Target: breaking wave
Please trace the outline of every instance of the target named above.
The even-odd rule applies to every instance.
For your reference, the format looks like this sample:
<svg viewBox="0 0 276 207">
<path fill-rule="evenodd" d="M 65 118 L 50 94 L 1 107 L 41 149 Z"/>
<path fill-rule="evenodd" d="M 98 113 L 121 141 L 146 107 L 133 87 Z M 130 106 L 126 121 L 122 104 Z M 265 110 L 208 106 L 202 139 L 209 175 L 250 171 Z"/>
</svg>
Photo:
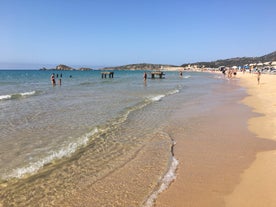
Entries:
<svg viewBox="0 0 276 207">
<path fill-rule="evenodd" d="M 59 159 L 66 157 L 68 157 L 78 150 L 77 149 L 81 147 L 86 145 L 89 141 L 90 137 L 91 137 L 99 131 L 97 127 L 90 132 L 79 138 L 76 142 L 68 144 L 67 146 L 59 150 L 60 151 L 53 152 L 49 155 L 35 162 L 29 164 L 28 166 L 20 168 L 15 169 L 10 173 L 5 176 L 3 176 L 3 179 L 7 180 L 11 178 L 21 178 L 26 175 L 35 173 L 41 168 L 45 165 L 50 163 L 54 160 Z"/>
<path fill-rule="evenodd" d="M 36 95 L 38 93 L 35 91 L 30 91 L 32 92 L 27 92 L 12 94 L 4 95 L 0 95 L 0 101 L 6 100 L 17 99 L 25 97 L 30 96 Z"/>
<path fill-rule="evenodd" d="M 116 127 L 124 122 L 128 119 L 129 114 L 140 109 L 141 109 L 154 102 L 159 101 L 166 96 L 172 95 L 178 93 L 180 90 L 176 89 L 166 92 L 168 93 L 148 97 L 143 101 L 131 107 L 126 108 L 118 117 L 114 119 L 109 121 L 103 126 L 99 128 L 95 127 L 92 131 L 83 135 L 74 143 L 70 143 L 66 146 L 57 151 L 53 151 L 47 156 L 37 161 L 30 163 L 26 166 L 15 169 L 3 176 L 2 179 L 7 180 L 14 178 L 21 178 L 26 175 L 30 175 L 35 173 L 39 170 L 44 166 L 51 163 L 55 160 L 64 158 L 69 157 L 79 149 L 86 146 L 96 134 L 105 132 Z M 163 185 L 162 189 L 171 182 L 174 178 L 174 172 L 178 162 L 174 157 L 173 159 L 172 166 L 170 170 L 164 178 Z M 32 92 L 20 93 L 20 96 L 34 95 L 37 92 L 33 91 Z M 7 98 L 12 99 L 11 97 L 0 96 L 2 99 Z M 12 95 L 6 95 L 9 96 L 14 96 Z"/>
<path fill-rule="evenodd" d="M 157 95 L 148 97 L 148 99 L 154 102 L 157 101 L 159 101 L 163 98 L 169 95 L 172 95 L 180 92 L 179 91 L 178 89 L 174 89 L 176 90 L 172 90 L 164 94 L 161 94 Z"/>
</svg>

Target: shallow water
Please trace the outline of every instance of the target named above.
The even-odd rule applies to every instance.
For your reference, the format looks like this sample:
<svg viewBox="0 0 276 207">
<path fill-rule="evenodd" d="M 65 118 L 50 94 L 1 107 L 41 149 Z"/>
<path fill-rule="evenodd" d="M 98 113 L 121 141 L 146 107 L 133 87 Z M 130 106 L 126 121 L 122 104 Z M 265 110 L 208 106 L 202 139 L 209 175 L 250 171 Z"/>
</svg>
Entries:
<svg viewBox="0 0 276 207">
<path fill-rule="evenodd" d="M 172 155 L 172 147 L 174 142 L 165 129 L 169 124 L 169 116 L 181 105 L 187 107 L 187 115 L 195 114 L 195 110 L 205 110 L 216 105 L 216 99 L 207 104 L 208 97 L 219 84 L 225 84 L 225 80 L 219 79 L 214 74 L 196 73 L 185 73 L 181 79 L 176 72 L 166 72 L 166 78 L 143 81 L 143 71 L 116 71 L 113 79 L 101 79 L 100 71 L 62 71 L 62 85 L 53 87 L 50 82 L 50 76 L 53 71 L 0 71 L 0 155 L 0 176 L 1 180 L 0 195 L 0 204 L 7 206 L 80 206 L 130 206 L 151 205 L 146 203 L 150 195 L 154 194 L 165 180 L 162 180 L 174 162 Z M 172 171 L 171 177 L 175 177 Z"/>
</svg>

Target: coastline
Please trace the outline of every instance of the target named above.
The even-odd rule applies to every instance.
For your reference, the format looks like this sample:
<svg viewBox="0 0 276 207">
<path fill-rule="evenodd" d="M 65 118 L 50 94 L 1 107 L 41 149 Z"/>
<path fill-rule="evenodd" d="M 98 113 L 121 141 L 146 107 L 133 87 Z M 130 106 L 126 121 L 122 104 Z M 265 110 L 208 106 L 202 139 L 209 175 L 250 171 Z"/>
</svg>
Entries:
<svg viewBox="0 0 276 207">
<path fill-rule="evenodd" d="M 131 114 L 131 119 L 117 130 L 119 134 L 123 131 L 136 133 L 131 126 L 134 126 L 132 120 L 143 120 L 140 124 L 145 123 L 150 126 L 154 126 L 157 115 L 163 124 L 153 133 L 150 127 L 150 134 L 144 130 L 144 139 L 150 140 L 142 144 L 140 149 L 131 152 L 126 149 L 123 153 L 128 155 L 128 162 L 121 164 L 100 179 L 96 179 L 91 167 L 95 166 L 92 157 L 97 156 L 96 163 L 99 159 L 99 151 L 91 146 L 91 150 L 85 150 L 61 164 L 56 163 L 59 167 L 52 170 L 46 170 L 8 189 L 5 183 L 0 186 L 0 206 L 9 206 L 4 201 L 9 200 L 25 199 L 21 205 L 14 203 L 14 205 L 20 206 L 35 205 L 36 202 L 59 206 L 74 206 L 78 203 L 83 206 L 90 202 L 95 206 L 115 205 L 122 206 L 152 206 L 156 197 L 153 195 L 152 202 L 147 203 L 148 197 L 156 189 L 156 195 L 160 193 L 157 183 L 164 183 L 170 186 L 157 197 L 156 206 L 166 207 L 181 206 L 255 206 L 251 203 L 245 204 L 246 199 L 259 198 L 251 201 L 257 205 L 259 201 L 269 206 L 275 204 L 273 189 L 274 180 L 272 180 L 275 169 L 269 169 L 275 163 L 276 147 L 275 141 L 271 140 L 276 133 L 272 130 L 275 123 L 273 107 L 275 102 L 271 101 L 275 88 L 270 89 L 265 86 L 272 86 L 276 76 L 261 76 L 261 86 L 257 85 L 256 75 L 252 74 L 238 75 L 239 79 L 223 80 L 221 74 L 213 73 L 204 73 L 204 79 L 199 86 L 188 79 L 182 79 L 184 83 L 183 93 L 170 90 L 166 94 L 174 94 L 173 98 L 164 98 L 160 103 L 159 101 L 163 96 L 158 95 L 150 98 L 158 102 L 159 109 L 154 103 L 142 110 L 149 116 L 141 117 L 141 112 Z M 177 159 L 177 170 L 172 172 L 166 172 L 170 166 L 172 155 Z M 259 106 L 266 106 L 262 108 L 266 112 L 256 109 L 252 112 L 252 102 Z M 165 176 L 170 175 L 169 183 L 158 181 Z M 158 112 L 169 106 L 173 106 L 164 115 Z M 269 124 L 263 124 L 264 130 L 260 133 L 260 117 L 262 124 L 265 120 Z M 252 91 L 253 96 L 245 94 L 245 88 Z M 15 189 L 14 193 L 6 194 L 4 188 L 8 191 Z M 147 82 L 159 86 L 162 82 Z M 117 158 L 113 165 L 124 160 Z M 192 76 L 191 80 L 195 80 L 197 76 Z M 170 183 L 176 174 L 176 180 Z M 121 140 L 119 146 L 126 141 Z M 109 151 L 107 147 L 103 152 Z M 259 99 L 254 98 L 257 94 Z M 251 127 L 252 132 L 247 129 Z M 270 112 L 265 116 L 261 115 Z M 135 122 L 135 126 L 140 123 Z M 143 134 L 139 131 L 139 135 Z"/>
<path fill-rule="evenodd" d="M 272 86 L 273 79 L 275 83 L 276 76 L 266 75 L 262 75 L 260 87 L 257 84 L 257 77 L 253 74 L 246 74 L 238 73 L 238 80 L 238 87 L 244 87 L 247 93 L 242 96 L 232 96 L 222 105 L 215 110 L 209 112 L 209 118 L 205 116 L 201 117 L 199 124 L 201 128 L 197 131 L 192 131 L 193 137 L 189 137 L 188 128 L 181 130 L 171 132 L 176 141 L 175 156 L 179 162 L 176 179 L 167 190 L 160 194 L 155 203 L 155 207 L 207 206 L 214 207 L 226 206 L 230 207 L 243 206 L 275 206 L 276 201 L 273 189 L 276 179 L 274 176 L 276 172 L 276 167 L 272 166 L 276 162 L 275 123 L 275 107 L 271 101 L 272 96 L 271 91 L 276 91 Z M 180 118 L 184 111 L 174 116 L 176 126 L 187 126 L 189 123 Z M 267 103 L 264 108 L 263 102 Z M 260 113 L 265 114 L 265 116 L 260 115 Z"/>
</svg>

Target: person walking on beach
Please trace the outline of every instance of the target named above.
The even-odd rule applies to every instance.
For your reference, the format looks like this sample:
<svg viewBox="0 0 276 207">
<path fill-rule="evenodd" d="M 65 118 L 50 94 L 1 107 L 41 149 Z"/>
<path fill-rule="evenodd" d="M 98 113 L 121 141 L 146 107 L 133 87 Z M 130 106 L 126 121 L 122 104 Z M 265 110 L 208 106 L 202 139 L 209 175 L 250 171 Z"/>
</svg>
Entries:
<svg viewBox="0 0 276 207">
<path fill-rule="evenodd" d="M 54 72 L 51 76 L 51 81 L 53 86 L 57 85 L 56 84 L 55 80 L 55 76 Z"/>
<path fill-rule="evenodd" d="M 260 84 L 260 80 L 261 72 L 259 69 L 257 72 L 257 78 L 258 86 Z"/>
<path fill-rule="evenodd" d="M 232 71 L 229 67 L 228 70 L 228 79 L 232 79 Z"/>
<path fill-rule="evenodd" d="M 222 69 L 222 73 L 225 79 L 226 76 L 226 68 L 224 68 Z"/>
<path fill-rule="evenodd" d="M 233 71 L 234 79 L 236 77 L 237 73 L 237 69 L 234 69 Z"/>
</svg>

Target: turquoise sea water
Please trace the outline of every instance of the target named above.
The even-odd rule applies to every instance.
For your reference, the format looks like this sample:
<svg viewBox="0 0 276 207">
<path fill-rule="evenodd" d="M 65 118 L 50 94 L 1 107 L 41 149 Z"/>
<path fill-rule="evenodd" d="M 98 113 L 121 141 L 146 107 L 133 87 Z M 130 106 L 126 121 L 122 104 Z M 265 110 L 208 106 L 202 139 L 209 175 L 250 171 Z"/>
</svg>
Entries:
<svg viewBox="0 0 276 207">
<path fill-rule="evenodd" d="M 16 206 L 36 206 L 37 202 L 43 202 L 45 206 L 59 206 L 55 204 L 49 205 L 49 200 L 64 203 L 64 200 L 69 200 L 66 196 L 78 187 L 88 189 L 86 185 L 80 184 L 78 180 L 89 183 L 89 190 L 93 184 L 103 180 L 116 170 L 121 169 L 141 154 L 144 149 L 144 154 L 149 153 L 146 149 L 152 143 L 163 141 L 162 147 L 158 148 L 146 157 L 144 162 L 149 162 L 155 160 L 154 153 L 160 153 L 162 164 L 155 162 L 154 167 L 157 171 L 158 176 L 151 179 L 152 187 L 147 187 L 146 194 L 141 201 L 137 198 L 137 205 L 144 204 L 151 193 L 159 186 L 163 176 L 168 172 L 175 169 L 177 162 L 173 157 L 171 150 L 174 143 L 173 139 L 164 130 L 169 124 L 170 114 L 178 107 L 186 103 L 187 111 L 187 116 L 206 109 L 197 106 L 205 102 L 208 109 L 213 106 L 206 100 L 210 99 L 213 88 L 226 82 L 217 74 L 185 72 L 181 78 L 177 72 L 166 72 L 165 79 L 149 79 L 144 83 L 143 78 L 144 71 L 115 71 L 113 79 L 101 79 L 101 71 L 47 71 L 25 70 L 0 70 L 0 179 L 1 185 L 0 192 L 0 204 L 5 205 L 12 204 Z M 52 86 L 50 77 L 53 72 L 60 76 L 56 79 L 57 83 L 62 72 L 62 85 Z M 93 206 L 103 206 L 109 199 L 104 197 L 105 201 L 98 200 Z M 40 189 L 40 194 L 36 196 L 27 194 L 31 191 L 37 191 L 36 187 Z M 56 189 L 55 184 L 60 187 L 58 196 L 51 193 Z M 24 184 L 24 190 L 16 191 Z M 174 176 L 174 171 L 171 172 L 171 180 Z M 214 99 L 212 105 L 217 104 Z M 47 197 L 47 192 L 52 195 Z M 39 197 L 45 197 L 43 201 Z M 117 199 L 122 202 L 121 198 Z M 49 184 L 45 187 L 45 183 Z"/>
</svg>

